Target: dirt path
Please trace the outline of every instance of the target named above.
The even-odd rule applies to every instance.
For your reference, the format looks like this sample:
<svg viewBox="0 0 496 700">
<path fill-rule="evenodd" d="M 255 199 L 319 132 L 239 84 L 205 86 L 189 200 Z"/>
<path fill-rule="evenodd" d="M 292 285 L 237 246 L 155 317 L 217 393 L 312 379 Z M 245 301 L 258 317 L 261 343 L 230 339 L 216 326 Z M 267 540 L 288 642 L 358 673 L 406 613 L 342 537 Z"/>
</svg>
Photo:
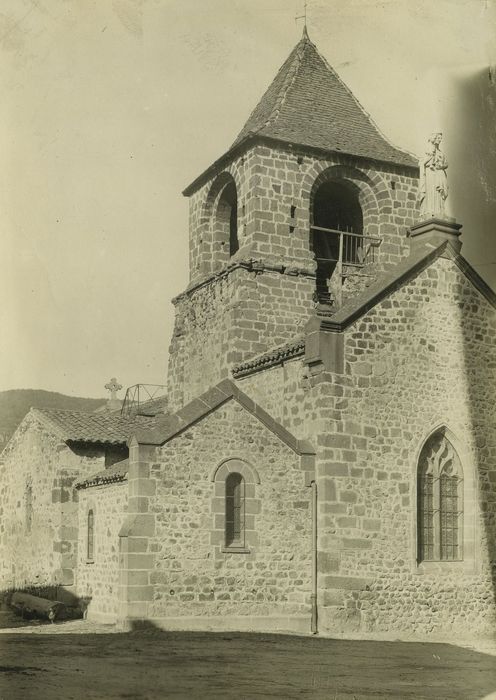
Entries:
<svg viewBox="0 0 496 700">
<path fill-rule="evenodd" d="M 496 656 L 445 644 L 393 642 L 349 641 L 295 636 L 230 633 L 167 633 L 153 629 L 124 634 L 106 631 L 81 621 L 64 625 L 25 630 L 4 631 L 0 636 L 0 699 L 6 700 L 153 700 L 165 698 L 249 700 L 263 698 L 311 698 L 317 700 L 379 700 L 383 699 L 442 700 L 481 700 L 496 691 Z"/>
</svg>

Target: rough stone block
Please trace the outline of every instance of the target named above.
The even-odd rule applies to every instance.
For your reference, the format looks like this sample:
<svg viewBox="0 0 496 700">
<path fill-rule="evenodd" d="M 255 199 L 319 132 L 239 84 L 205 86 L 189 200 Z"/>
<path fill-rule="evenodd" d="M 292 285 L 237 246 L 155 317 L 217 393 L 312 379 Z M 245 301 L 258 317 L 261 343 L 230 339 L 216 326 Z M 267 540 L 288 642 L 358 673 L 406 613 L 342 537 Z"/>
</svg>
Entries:
<svg viewBox="0 0 496 700">
<path fill-rule="evenodd" d="M 74 583 L 74 573 L 73 569 L 63 568 L 64 569 L 59 569 L 54 572 L 54 581 L 57 585 L 66 586 L 72 586 Z"/>
<path fill-rule="evenodd" d="M 344 594 L 343 590 L 324 590 L 320 596 L 321 605 L 325 607 L 332 606 L 344 606 Z"/>
<path fill-rule="evenodd" d="M 367 578 L 348 576 L 330 576 L 323 576 L 323 584 L 328 589 L 353 590 L 366 590 L 367 586 L 371 584 L 371 580 Z"/>
<path fill-rule="evenodd" d="M 369 549 L 372 547 L 373 541 L 369 539 L 357 538 L 348 538 L 344 537 L 342 540 L 342 547 L 345 549 Z"/>
<path fill-rule="evenodd" d="M 128 511 L 130 514 L 135 513 L 147 513 L 149 508 L 149 498 L 142 496 L 134 496 L 129 498 L 128 505 Z"/>
<path fill-rule="evenodd" d="M 364 530 L 373 531 L 380 531 L 381 527 L 381 520 L 379 519 L 363 518 L 362 522 L 362 526 Z"/>
<path fill-rule="evenodd" d="M 340 563 L 338 556 L 322 551 L 318 551 L 318 571 L 325 574 L 338 572 Z"/>
<path fill-rule="evenodd" d="M 349 475 L 349 467 L 346 463 L 338 462 L 324 462 L 320 467 L 319 472 L 324 476 L 330 476 L 334 477 L 347 476 Z"/>
<path fill-rule="evenodd" d="M 130 481 L 128 486 L 129 490 L 129 494 L 130 498 L 135 497 L 150 497 L 155 495 L 156 489 L 156 481 L 153 479 L 135 479 Z"/>
<path fill-rule="evenodd" d="M 128 570 L 150 570 L 154 565 L 155 557 L 151 554 L 128 554 L 125 561 L 125 569 Z"/>
<path fill-rule="evenodd" d="M 319 501 L 336 501 L 336 489 L 335 482 L 330 479 L 322 479 L 319 484 Z"/>
<path fill-rule="evenodd" d="M 127 516 L 119 533 L 119 537 L 135 537 L 140 538 L 153 536 L 155 533 L 155 515 L 150 513 L 134 513 Z"/>
<path fill-rule="evenodd" d="M 347 490 L 343 490 L 345 491 L 340 491 L 339 498 L 340 501 L 346 503 L 356 503 L 358 499 L 358 495 L 355 491 Z"/>
</svg>

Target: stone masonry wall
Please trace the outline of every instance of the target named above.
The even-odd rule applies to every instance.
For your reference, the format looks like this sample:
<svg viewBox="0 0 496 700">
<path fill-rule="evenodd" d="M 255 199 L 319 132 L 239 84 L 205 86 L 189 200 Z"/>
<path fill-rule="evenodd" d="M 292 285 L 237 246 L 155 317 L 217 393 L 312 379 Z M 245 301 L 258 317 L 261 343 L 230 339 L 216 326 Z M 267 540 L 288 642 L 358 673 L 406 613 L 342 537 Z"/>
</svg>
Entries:
<svg viewBox="0 0 496 700">
<path fill-rule="evenodd" d="M 230 367 L 271 347 L 282 344 L 293 338 L 296 333 L 301 333 L 312 309 L 313 280 L 301 275 L 283 274 L 279 271 L 266 271 L 262 273 L 239 268 L 230 274 L 218 278 L 178 301 L 176 308 L 176 322 L 170 350 L 168 385 L 169 404 L 173 411 L 230 375 Z"/>
<path fill-rule="evenodd" d="M 306 439 L 311 435 L 315 434 L 314 422 L 319 415 L 307 385 L 308 370 L 301 357 L 287 361 L 263 371 L 257 372 L 237 380 L 240 389 L 248 395 L 261 406 L 276 420 L 300 439 Z"/>
<path fill-rule="evenodd" d="M 238 235 L 241 249 L 234 259 L 249 256 L 266 261 L 312 269 L 313 256 L 309 245 L 313 200 L 316 188 L 327 178 L 346 180 L 357 187 L 364 218 L 364 233 L 383 238 L 384 242 L 380 250 L 381 264 L 395 263 L 409 252 L 406 231 L 417 219 L 417 198 L 418 178 L 414 171 L 337 154 L 320 156 L 304 149 L 255 145 L 228 165 L 225 170 L 235 181 L 238 197 Z M 211 207 L 218 190 L 216 182 L 226 176 L 221 174 L 209 180 L 195 192 L 190 201 L 190 279 L 192 283 L 198 282 L 210 271 L 215 270 L 213 235 L 215 212 Z"/>
<path fill-rule="evenodd" d="M 305 368 L 298 359 L 239 380 L 240 387 L 296 434 L 311 439 L 317 447 L 317 465 L 319 500 L 319 620 L 322 631 L 436 632 L 487 633 L 494 629 L 496 589 L 496 407 L 496 311 L 450 259 L 441 258 L 385 299 L 345 331 L 345 367 L 342 375 Z M 464 480 L 463 561 L 416 564 L 416 470 L 419 453 L 428 436 L 443 425 L 461 460 Z"/>
<path fill-rule="evenodd" d="M 321 496 L 320 551 L 321 620 L 324 630 L 359 629 L 370 631 L 460 632 L 478 634 L 495 630 L 496 512 L 496 429 L 494 397 L 496 393 L 496 312 L 450 259 L 440 259 L 365 315 L 347 330 L 345 337 L 346 375 L 329 381 L 328 423 L 328 433 L 317 437 Z M 463 561 L 416 564 L 416 474 L 418 455 L 426 439 L 438 427 L 445 426 L 463 467 L 464 510 L 462 536 L 464 543 Z"/>
<path fill-rule="evenodd" d="M 337 155 L 324 158 L 303 151 L 257 145 L 228 165 L 224 172 L 207 182 L 190 199 L 190 284 L 188 290 L 175 300 L 176 320 L 170 351 L 168 378 L 168 391 L 172 408 L 177 408 L 228 375 L 230 367 L 268 349 L 289 341 L 302 329 L 315 307 L 315 263 L 310 246 L 310 225 L 315 189 L 328 177 L 347 180 L 358 189 L 364 217 L 364 233 L 383 239 L 377 254 L 376 271 L 389 264 L 397 262 L 409 252 L 406 229 L 417 220 L 417 179 L 411 171 Z M 227 262 L 215 239 L 216 203 L 227 177 L 235 181 L 238 197 L 238 225 L 239 251 Z M 345 287 L 351 294 L 357 285 L 349 279 Z"/>
<path fill-rule="evenodd" d="M 150 511 L 155 516 L 155 534 L 150 541 L 149 551 L 153 552 L 155 564 L 150 577 L 153 593 L 147 614 L 153 618 L 232 616 L 272 617 L 277 616 L 303 618 L 308 623 L 311 567 L 311 518 L 310 489 L 305 485 L 299 457 L 277 437 L 235 401 L 231 400 L 158 450 L 150 466 Z M 237 552 L 224 551 L 224 480 L 212 481 L 216 468 L 228 458 L 246 460 L 248 473 L 259 475 L 260 484 L 246 479 L 246 544 L 249 551 Z"/>
<path fill-rule="evenodd" d="M 92 487 L 79 490 L 79 531 L 77 589 L 78 596 L 88 601 L 88 618 L 104 622 L 114 622 L 118 614 L 119 591 L 119 533 L 125 517 L 128 495 L 127 480 L 116 484 Z M 87 534 L 88 512 L 92 508 L 94 515 L 94 556 L 90 562 L 87 557 Z"/>
<path fill-rule="evenodd" d="M 0 586 L 3 590 L 28 587 L 63 586 L 67 593 L 73 592 L 74 574 L 77 551 L 77 492 L 71 487 L 79 476 L 89 474 L 103 468 L 104 464 L 103 450 L 92 451 L 85 455 L 77 455 L 32 411 L 23 421 L 3 452 L 3 462 L 0 467 Z"/>
</svg>

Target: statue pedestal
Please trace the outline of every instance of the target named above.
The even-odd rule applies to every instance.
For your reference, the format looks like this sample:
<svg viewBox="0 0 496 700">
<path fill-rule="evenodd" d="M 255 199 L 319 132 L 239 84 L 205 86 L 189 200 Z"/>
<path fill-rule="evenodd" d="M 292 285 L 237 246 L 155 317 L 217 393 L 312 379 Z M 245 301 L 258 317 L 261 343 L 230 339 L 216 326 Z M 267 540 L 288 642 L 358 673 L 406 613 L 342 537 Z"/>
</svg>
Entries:
<svg viewBox="0 0 496 700">
<path fill-rule="evenodd" d="M 409 236 L 412 248 L 420 244 L 428 243 L 436 247 L 445 241 L 449 241 L 458 253 L 463 245 L 459 239 L 461 232 L 462 224 L 458 224 L 454 218 L 443 218 L 431 217 L 421 220 L 409 229 Z"/>
</svg>

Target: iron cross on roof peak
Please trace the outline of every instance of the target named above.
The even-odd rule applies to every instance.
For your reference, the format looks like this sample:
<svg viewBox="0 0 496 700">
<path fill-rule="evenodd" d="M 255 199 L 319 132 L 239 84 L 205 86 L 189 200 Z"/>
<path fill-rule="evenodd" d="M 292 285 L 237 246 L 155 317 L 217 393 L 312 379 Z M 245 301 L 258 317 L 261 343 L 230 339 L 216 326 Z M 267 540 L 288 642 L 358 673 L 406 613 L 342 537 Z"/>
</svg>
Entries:
<svg viewBox="0 0 496 700">
<path fill-rule="evenodd" d="M 116 399 L 116 392 L 123 388 L 122 387 L 117 381 L 115 377 L 114 377 L 105 385 L 105 389 L 107 389 L 111 394 L 111 399 L 112 401 Z"/>
<path fill-rule="evenodd" d="M 298 16 L 295 16 L 295 24 L 298 20 L 303 19 L 304 21 L 303 32 L 303 36 L 304 38 L 308 38 L 307 27 L 307 0 L 305 0 L 304 5 L 303 14 Z"/>
</svg>

